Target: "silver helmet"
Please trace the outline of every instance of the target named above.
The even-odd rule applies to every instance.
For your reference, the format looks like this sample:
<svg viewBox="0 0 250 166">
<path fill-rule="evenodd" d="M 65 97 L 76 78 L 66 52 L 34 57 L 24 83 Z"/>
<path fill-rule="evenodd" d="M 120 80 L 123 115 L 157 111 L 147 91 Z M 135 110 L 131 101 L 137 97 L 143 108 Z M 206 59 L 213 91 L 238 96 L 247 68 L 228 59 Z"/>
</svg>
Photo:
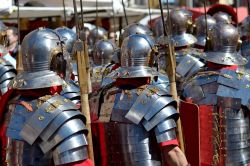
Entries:
<svg viewBox="0 0 250 166">
<path fill-rule="evenodd" d="M 77 40 L 77 36 L 75 32 L 72 30 L 66 27 L 58 27 L 60 28 L 56 28 L 55 31 L 63 37 L 65 45 L 67 51 L 71 54 L 73 50 L 73 46 L 76 40 Z"/>
<path fill-rule="evenodd" d="M 232 22 L 232 17 L 227 13 L 220 11 L 216 13 L 213 15 L 213 17 L 216 21 L 218 23 L 224 23 L 231 24 Z"/>
<path fill-rule="evenodd" d="M 120 70 L 115 70 L 114 75 L 118 77 L 124 78 L 145 77 L 153 77 L 157 75 L 157 72 L 153 69 L 151 67 L 151 62 L 154 57 L 153 56 L 155 55 L 152 55 L 154 48 L 155 43 L 153 38 L 147 35 L 143 34 L 136 34 L 132 35 L 128 36 L 130 37 L 125 38 L 122 44 L 121 49 L 121 67 L 117 69 L 119 69 Z"/>
<path fill-rule="evenodd" d="M 65 70 L 66 63 L 64 59 L 63 48 L 63 41 L 60 35 L 56 33 L 56 31 L 50 29 L 44 28 L 40 28 L 31 32 L 25 36 L 22 42 L 22 54 L 23 72 L 17 75 L 17 77 L 9 84 L 11 88 L 23 90 L 28 89 L 36 89 L 62 85 L 64 81 L 61 78 L 58 74 L 63 74 Z"/>
<path fill-rule="evenodd" d="M 236 28 L 231 24 L 220 23 L 215 25 L 211 31 L 209 31 L 209 37 L 211 41 L 211 51 L 205 52 L 201 58 L 203 58 L 207 61 L 212 62 L 217 64 L 228 65 L 245 65 L 248 61 L 240 55 L 237 51 L 238 42 L 239 40 L 239 34 L 237 28 Z"/>
<path fill-rule="evenodd" d="M 206 42 L 206 25 L 208 30 L 208 31 L 212 29 L 216 24 L 216 20 L 212 17 L 209 15 L 207 15 L 207 22 L 205 16 L 206 15 L 203 15 L 199 17 L 195 20 L 196 31 L 196 35 L 195 33 L 197 40 L 196 44 L 200 46 L 205 46 Z"/>
<path fill-rule="evenodd" d="M 106 40 L 102 39 L 104 40 L 100 40 L 95 44 L 94 49 L 93 56 L 93 60 L 95 65 L 105 65 L 111 62 L 111 61 L 116 49 L 116 45 L 110 40 Z"/>
<path fill-rule="evenodd" d="M 172 30 L 172 38 L 174 41 L 176 47 L 181 47 L 190 45 L 194 44 L 197 40 L 192 34 L 188 34 L 187 31 L 188 23 L 190 20 L 190 16 L 183 10 L 172 10 L 170 13 L 170 18 L 172 26 L 171 28 Z"/>
<path fill-rule="evenodd" d="M 141 24 L 136 23 L 132 23 L 134 24 L 131 24 L 124 28 L 124 33 L 123 31 L 121 38 L 122 36 L 122 41 L 127 37 L 134 34 L 143 34 L 151 36 L 153 35 L 152 31 L 147 27 Z"/>
<path fill-rule="evenodd" d="M 163 19 L 159 18 L 155 21 L 155 25 L 153 29 L 154 36 L 157 38 L 164 34 L 164 30 L 162 20 Z"/>
<path fill-rule="evenodd" d="M 103 28 L 101 27 L 97 27 L 91 30 L 89 35 L 88 37 L 89 45 L 94 45 L 98 40 L 107 39 L 108 35 L 108 32 Z"/>
</svg>

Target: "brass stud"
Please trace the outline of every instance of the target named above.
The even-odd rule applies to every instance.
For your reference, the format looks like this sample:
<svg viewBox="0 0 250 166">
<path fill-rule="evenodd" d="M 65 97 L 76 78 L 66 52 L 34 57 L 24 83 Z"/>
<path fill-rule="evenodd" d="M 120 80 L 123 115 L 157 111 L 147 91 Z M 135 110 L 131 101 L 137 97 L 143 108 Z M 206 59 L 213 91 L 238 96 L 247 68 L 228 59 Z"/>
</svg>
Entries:
<svg viewBox="0 0 250 166">
<path fill-rule="evenodd" d="M 38 116 L 38 120 L 41 121 L 42 121 L 46 118 L 43 116 Z"/>
</svg>

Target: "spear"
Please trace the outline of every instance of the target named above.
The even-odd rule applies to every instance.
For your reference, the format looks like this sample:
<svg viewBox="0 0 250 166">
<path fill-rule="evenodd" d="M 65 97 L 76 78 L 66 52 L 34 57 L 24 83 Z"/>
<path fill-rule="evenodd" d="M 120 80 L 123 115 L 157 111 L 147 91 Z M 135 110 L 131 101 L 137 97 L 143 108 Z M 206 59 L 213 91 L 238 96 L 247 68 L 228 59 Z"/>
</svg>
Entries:
<svg viewBox="0 0 250 166">
<path fill-rule="evenodd" d="M 167 68 L 167 73 L 169 78 L 170 84 L 170 92 L 174 99 L 177 100 L 178 100 L 177 90 L 176 85 L 176 70 L 175 72 L 176 64 L 174 50 L 174 44 L 171 38 L 171 24 L 169 8 L 168 4 L 168 0 L 167 0 L 168 22 L 168 33 L 167 33 L 165 24 L 164 19 L 163 10 L 161 0 L 159 0 L 159 5 L 160 5 L 162 24 L 163 22 L 164 37 L 166 36 L 168 40 L 167 39 L 166 56 L 167 56 L 166 59 L 168 65 Z M 180 147 L 183 152 L 185 153 L 184 143 L 183 139 L 182 128 L 180 118 L 177 122 L 178 138 L 180 143 Z M 165 41 L 165 38 L 164 39 Z"/>
<path fill-rule="evenodd" d="M 88 130 L 87 140 L 88 142 L 88 152 L 90 159 L 94 162 L 93 142 L 92 141 L 91 123 L 90 116 L 89 104 L 88 97 L 88 79 L 85 79 L 88 77 L 87 70 L 87 66 L 86 56 L 83 54 L 85 53 L 84 49 L 84 45 L 80 38 L 79 28 L 77 11 L 76 2 L 76 0 L 73 0 L 75 18 L 75 22 L 77 35 L 77 40 L 74 47 L 75 47 L 76 52 L 78 73 L 80 90 L 81 94 L 81 110 L 84 115 L 86 118 L 86 126 Z"/>
<path fill-rule="evenodd" d="M 63 4 L 64 16 L 64 24 L 67 28 L 67 20 L 66 11 L 65 4 L 65 0 L 63 0 Z"/>
<path fill-rule="evenodd" d="M 17 64 L 16 63 L 16 68 L 18 73 L 22 71 L 23 69 L 22 61 L 21 46 L 21 41 L 20 37 L 21 39 L 20 32 L 20 14 L 19 5 L 20 7 L 19 2 L 19 0 L 17 0 L 17 8 L 18 6 L 17 11 L 17 15 L 18 31 L 18 53 L 16 62 Z"/>
</svg>

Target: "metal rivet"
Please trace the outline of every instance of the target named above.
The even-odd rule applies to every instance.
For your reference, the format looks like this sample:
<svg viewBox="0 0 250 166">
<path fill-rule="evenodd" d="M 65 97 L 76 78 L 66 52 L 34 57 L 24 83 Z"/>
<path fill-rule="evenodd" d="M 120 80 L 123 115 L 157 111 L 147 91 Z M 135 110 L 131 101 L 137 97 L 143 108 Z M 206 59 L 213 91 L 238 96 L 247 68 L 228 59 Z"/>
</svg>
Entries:
<svg viewBox="0 0 250 166">
<path fill-rule="evenodd" d="M 40 116 L 39 115 L 38 120 L 42 121 L 46 118 L 44 116 Z"/>
</svg>

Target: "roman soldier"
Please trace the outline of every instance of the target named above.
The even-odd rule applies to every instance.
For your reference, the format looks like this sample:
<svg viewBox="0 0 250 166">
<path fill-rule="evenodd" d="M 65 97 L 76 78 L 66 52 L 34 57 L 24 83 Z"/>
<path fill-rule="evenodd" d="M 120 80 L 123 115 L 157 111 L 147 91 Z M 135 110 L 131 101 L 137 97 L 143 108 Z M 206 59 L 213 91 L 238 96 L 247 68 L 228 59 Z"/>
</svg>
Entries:
<svg viewBox="0 0 250 166">
<path fill-rule="evenodd" d="M 211 165 L 244 166 L 250 164 L 250 147 L 249 136 L 250 132 L 249 127 L 249 110 L 250 112 L 249 102 L 250 96 L 249 71 L 239 66 L 246 64 L 246 59 L 241 56 L 237 51 L 239 36 L 237 28 L 230 24 L 219 23 L 214 26 L 212 31 L 208 34 L 211 41 L 211 50 L 206 51 L 202 57 L 207 61 L 207 67 L 205 72 L 199 72 L 185 83 L 184 89 L 182 94 L 185 100 L 189 102 L 189 108 L 196 108 L 191 106 L 192 103 L 198 105 L 198 110 L 194 109 L 188 111 L 187 107 L 183 107 L 182 115 L 184 114 L 190 117 L 196 117 L 192 120 L 182 120 L 182 122 L 184 129 L 185 140 L 190 143 L 185 146 L 188 152 L 194 151 L 193 155 L 188 157 L 194 158 L 189 160 L 192 165 Z M 191 126 L 193 132 L 198 133 L 192 135 L 190 130 L 185 129 L 185 126 L 190 128 Z M 193 125 L 193 121 L 197 122 L 197 124 Z M 189 117 L 183 117 L 184 119 Z"/>
<path fill-rule="evenodd" d="M 157 81 L 158 73 L 151 66 L 151 59 L 154 56 L 152 50 L 155 44 L 153 39 L 149 36 L 142 34 L 133 34 L 124 39 L 121 48 L 121 66 L 105 77 L 113 78 L 113 82 L 103 87 L 100 93 L 99 106 L 96 112 L 96 119 L 92 119 L 93 138 L 95 155 L 96 161 L 96 165 L 105 165 L 103 166 L 118 165 L 154 166 L 163 165 L 174 165 L 175 162 L 182 166 L 188 164 L 184 155 L 179 148 L 176 136 L 176 121 L 179 115 L 176 110 L 177 103 L 172 98 L 168 91 L 162 89 L 151 82 Z"/>
<path fill-rule="evenodd" d="M 2 160 L 1 165 L 14 166 L 18 165 L 33 166 L 63 165 L 76 166 L 94 165 L 88 158 L 86 135 L 88 132 L 85 125 L 85 118 L 78 109 L 79 107 L 59 94 L 65 81 L 60 76 L 66 64 L 60 62 L 65 61 L 63 49 L 63 39 L 54 30 L 43 28 L 39 28 L 26 35 L 22 43 L 22 52 L 23 72 L 19 74 L 10 82 L 9 86 L 10 90 L 1 98 L 1 121 L 1 158 Z"/>
<path fill-rule="evenodd" d="M 100 27 L 95 27 L 97 28 L 92 29 L 89 34 L 88 37 L 87 41 L 88 41 L 89 50 L 90 66 L 94 65 L 93 64 L 93 51 L 95 43 L 99 41 L 100 40 L 104 39 L 108 39 L 108 33 L 104 28 Z"/>
<path fill-rule="evenodd" d="M 178 85 L 178 89 L 181 89 L 182 82 L 190 77 L 199 71 L 203 69 L 204 65 L 205 64 L 198 59 L 200 58 L 197 58 L 200 53 L 196 51 L 192 48 L 192 45 L 197 42 L 197 39 L 191 34 L 187 33 L 187 28 L 188 20 L 190 19 L 187 14 L 184 10 L 172 10 L 170 13 L 170 20 L 172 24 L 171 29 L 172 33 L 171 40 L 173 40 L 174 44 L 175 53 L 177 66 L 176 65 L 176 70 Z M 169 42 L 169 41 L 168 37 L 164 36 L 162 36 L 156 40 L 159 45 L 159 52 L 158 59 L 157 61 L 159 70 L 164 73 L 166 72 L 167 65 L 168 65 L 166 61 L 166 46 Z"/>
</svg>

